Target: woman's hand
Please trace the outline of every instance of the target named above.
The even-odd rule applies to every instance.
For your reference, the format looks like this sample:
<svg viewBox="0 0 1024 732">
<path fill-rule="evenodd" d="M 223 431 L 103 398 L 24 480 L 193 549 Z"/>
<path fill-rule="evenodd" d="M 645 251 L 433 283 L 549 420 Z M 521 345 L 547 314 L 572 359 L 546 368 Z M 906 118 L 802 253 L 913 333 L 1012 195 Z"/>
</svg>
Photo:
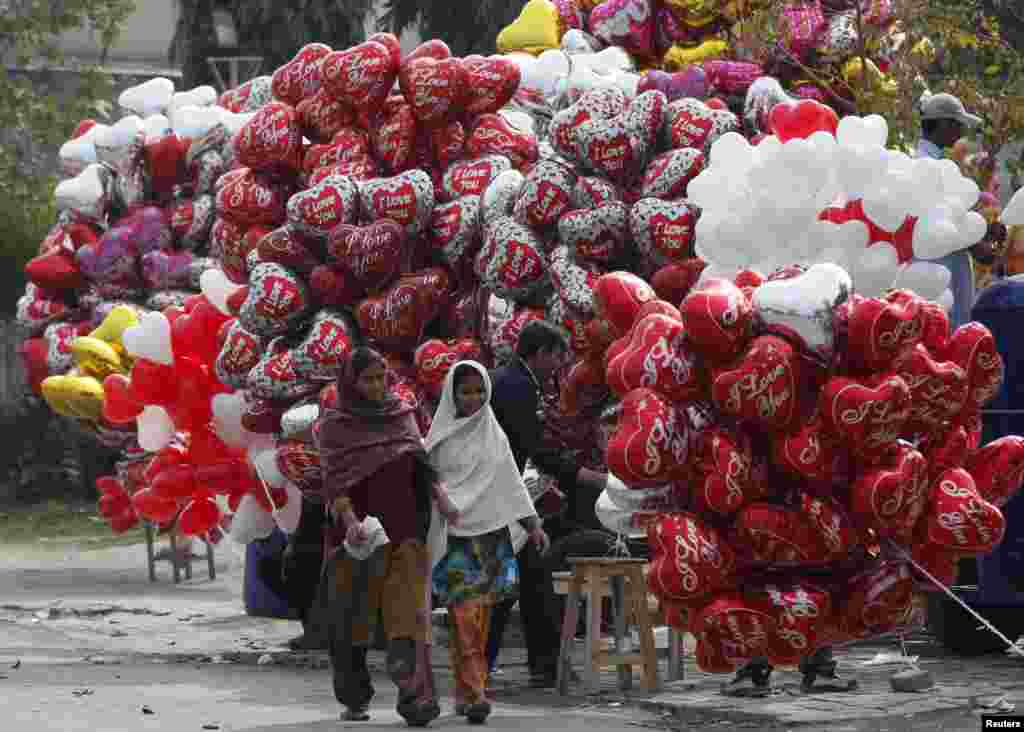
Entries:
<svg viewBox="0 0 1024 732">
<path fill-rule="evenodd" d="M 538 526 L 530 531 L 529 536 L 530 540 L 533 542 L 541 556 L 545 556 L 550 549 L 551 542 L 549 537 L 542 527 Z"/>
<path fill-rule="evenodd" d="M 437 497 L 438 510 L 448 523 L 454 526 L 458 524 L 461 518 L 461 513 L 458 508 L 443 489 Z"/>
</svg>

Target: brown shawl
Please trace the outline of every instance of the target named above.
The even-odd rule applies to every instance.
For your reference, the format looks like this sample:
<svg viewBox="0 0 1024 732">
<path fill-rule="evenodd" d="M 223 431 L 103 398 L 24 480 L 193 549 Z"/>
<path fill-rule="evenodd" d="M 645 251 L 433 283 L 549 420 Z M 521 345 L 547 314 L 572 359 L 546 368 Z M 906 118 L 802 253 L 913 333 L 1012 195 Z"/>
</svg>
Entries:
<svg viewBox="0 0 1024 732">
<path fill-rule="evenodd" d="M 409 453 L 413 453 L 421 465 L 427 462 L 420 431 L 412 408 L 402 403 L 391 393 L 384 402 L 374 402 L 364 399 L 355 386 L 361 372 L 373 363 L 387 364 L 383 356 L 371 349 L 361 348 L 354 351 L 339 374 L 338 383 L 338 406 L 323 413 L 317 430 L 323 477 L 323 496 L 328 505 L 338 497 L 346 496 L 353 487 L 368 479 L 389 463 Z"/>
</svg>

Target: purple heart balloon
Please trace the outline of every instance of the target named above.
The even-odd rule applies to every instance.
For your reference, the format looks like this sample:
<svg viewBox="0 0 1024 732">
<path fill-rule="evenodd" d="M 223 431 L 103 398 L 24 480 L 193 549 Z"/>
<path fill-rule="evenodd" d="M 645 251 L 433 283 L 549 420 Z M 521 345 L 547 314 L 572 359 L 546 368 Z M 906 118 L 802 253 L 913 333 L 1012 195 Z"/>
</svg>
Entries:
<svg viewBox="0 0 1024 732">
<path fill-rule="evenodd" d="M 130 226 L 133 230 L 132 234 L 139 254 L 144 255 L 157 250 L 169 248 L 172 240 L 172 233 L 165 212 L 162 208 L 154 206 L 144 206 L 125 217 L 119 224 Z"/>
<path fill-rule="evenodd" d="M 186 252 L 152 251 L 142 257 L 142 276 L 147 287 L 156 290 L 172 289 L 189 285 L 190 267 L 193 260 L 192 253 Z"/>
<path fill-rule="evenodd" d="M 98 282 L 125 282 L 137 280 L 137 269 L 138 251 L 135 246 L 131 227 L 118 225 L 112 228 L 96 243 L 83 246 L 76 251 L 76 259 L 82 272 L 88 279 Z"/>
<path fill-rule="evenodd" d="M 667 97 L 669 102 L 685 98 L 706 99 L 708 92 L 707 76 L 701 67 L 695 65 L 691 65 L 681 72 L 669 73 L 659 70 L 649 70 L 642 75 L 638 88 L 638 94 L 650 91 L 660 91 Z"/>
</svg>

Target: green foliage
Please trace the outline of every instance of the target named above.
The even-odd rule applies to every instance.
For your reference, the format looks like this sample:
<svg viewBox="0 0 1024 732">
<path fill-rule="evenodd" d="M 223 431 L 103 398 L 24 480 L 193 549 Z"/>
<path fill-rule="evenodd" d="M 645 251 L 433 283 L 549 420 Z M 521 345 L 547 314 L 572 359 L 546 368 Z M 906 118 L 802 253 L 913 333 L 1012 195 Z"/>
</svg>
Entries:
<svg viewBox="0 0 1024 732">
<path fill-rule="evenodd" d="M 64 63 L 58 44 L 60 34 L 86 26 L 92 28 L 102 49 L 108 49 L 117 39 L 121 24 L 134 9 L 134 0 L 12 0 L 10 8 L 0 18 L 0 56 L 11 58 L 20 66 L 32 66 L 32 73 L 11 72 L 5 67 L 0 71 L 0 218 L 4 223 L 5 235 L 0 241 L 0 256 L 8 266 L 2 270 L 6 280 L 0 283 L 8 295 L 0 305 L 7 311 L 11 310 L 22 283 L 20 275 L 23 266 L 34 254 L 40 241 L 55 221 L 52 194 L 56 180 L 40 171 L 49 171 L 48 157 L 72 132 L 80 119 L 105 116 L 112 87 L 109 76 L 98 69 L 82 68 L 75 94 L 62 93 L 60 99 L 44 86 L 47 68 Z"/>
</svg>

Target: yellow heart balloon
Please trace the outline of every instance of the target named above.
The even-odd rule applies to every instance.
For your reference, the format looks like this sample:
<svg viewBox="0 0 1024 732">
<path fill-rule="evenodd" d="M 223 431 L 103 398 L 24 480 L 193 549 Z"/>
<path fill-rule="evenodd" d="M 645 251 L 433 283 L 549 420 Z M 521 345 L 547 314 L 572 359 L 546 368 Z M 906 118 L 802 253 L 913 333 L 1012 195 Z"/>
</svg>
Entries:
<svg viewBox="0 0 1024 732">
<path fill-rule="evenodd" d="M 701 28 L 715 21 L 719 14 L 720 8 L 720 0 L 666 0 L 666 4 L 679 21 L 692 28 Z"/>
<path fill-rule="evenodd" d="M 899 84 L 890 77 L 882 73 L 873 60 L 867 59 L 866 64 L 868 85 L 870 90 L 876 94 L 891 97 L 898 95 L 899 91 Z M 842 68 L 841 73 L 845 82 L 856 90 L 862 84 L 864 66 L 859 58 L 850 59 Z"/>
<path fill-rule="evenodd" d="M 138 324 L 139 318 L 137 311 L 128 305 L 117 305 L 111 310 L 98 327 L 90 333 L 89 337 L 120 347 L 122 346 L 122 338 L 124 331 L 128 328 Z"/>
<path fill-rule="evenodd" d="M 41 389 L 43 397 L 53 411 L 64 416 L 96 421 L 102 418 L 104 397 L 103 387 L 100 381 L 91 376 L 60 375 L 49 377 L 42 382 Z"/>
<path fill-rule="evenodd" d="M 100 339 L 90 336 L 81 336 L 71 341 L 71 351 L 76 363 L 83 374 L 102 380 L 108 375 L 116 373 L 129 373 L 125 362 L 114 347 Z"/>
<path fill-rule="evenodd" d="M 516 20 L 501 31 L 495 43 L 500 54 L 521 51 L 538 55 L 546 50 L 559 48 L 561 40 L 559 32 L 560 17 L 557 7 L 549 0 L 529 0 Z"/>
<path fill-rule="evenodd" d="M 729 49 L 729 45 L 726 41 L 718 39 L 710 39 L 695 47 L 686 47 L 675 45 L 666 52 L 663 58 L 664 68 L 668 71 L 680 70 L 690 65 L 718 58 L 726 54 Z"/>
</svg>

